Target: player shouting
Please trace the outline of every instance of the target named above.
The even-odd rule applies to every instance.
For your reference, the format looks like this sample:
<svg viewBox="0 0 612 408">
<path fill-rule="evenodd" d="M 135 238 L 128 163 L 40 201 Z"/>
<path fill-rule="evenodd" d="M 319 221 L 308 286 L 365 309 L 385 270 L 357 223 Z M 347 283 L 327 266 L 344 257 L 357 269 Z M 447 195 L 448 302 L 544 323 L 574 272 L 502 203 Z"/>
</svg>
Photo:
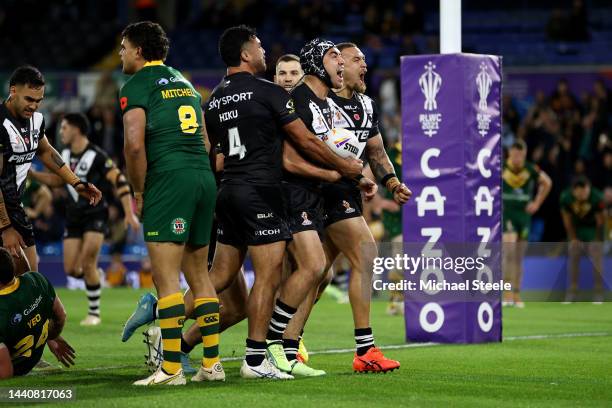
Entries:
<svg viewBox="0 0 612 408">
<path fill-rule="evenodd" d="M 350 262 L 351 270 L 349 285 L 349 297 L 352 308 L 355 332 L 356 351 L 353 362 L 353 370 L 361 372 L 386 372 L 400 367 L 399 362 L 386 358 L 376 346 L 370 323 L 370 288 L 363 285 L 370 282 L 370 277 L 363 274 L 370 273 L 362 267 L 368 263 L 365 257 L 375 255 L 375 241 L 362 215 L 362 201 L 357 182 L 345 178 L 333 183 L 323 183 L 322 187 L 324 202 L 326 236 L 324 245 L 327 262 L 325 269 L 331 272 L 331 266 L 341 251 Z M 396 176 L 392 165 L 385 151 L 382 137 L 379 130 L 377 108 L 373 100 L 364 94 L 366 89 L 364 78 L 367 71 L 367 66 L 364 55 L 354 43 L 340 43 L 338 47 L 345 62 L 343 86 L 334 86 L 337 90 L 330 95 L 333 112 L 333 127 L 346 128 L 354 132 L 365 145 L 363 155 L 368 161 L 374 175 L 389 191 L 398 204 L 405 204 L 412 193 Z M 288 360 L 295 357 L 297 342 L 305 321 L 316 298 L 321 295 L 331 276 L 319 286 L 318 295 L 316 289 L 311 292 L 295 318 L 290 324 L 285 335 L 285 343 L 294 345 L 293 349 L 287 350 Z"/>
</svg>

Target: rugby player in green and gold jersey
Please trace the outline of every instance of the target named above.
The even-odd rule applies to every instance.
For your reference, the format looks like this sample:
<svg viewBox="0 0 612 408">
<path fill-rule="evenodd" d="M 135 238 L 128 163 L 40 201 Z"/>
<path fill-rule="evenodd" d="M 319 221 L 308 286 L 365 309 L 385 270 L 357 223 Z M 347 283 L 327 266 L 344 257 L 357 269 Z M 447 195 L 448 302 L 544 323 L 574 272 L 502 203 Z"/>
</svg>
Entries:
<svg viewBox="0 0 612 408">
<path fill-rule="evenodd" d="M 46 343 L 57 358 L 67 367 L 74 364 L 75 353 L 71 346 L 60 336 L 66 319 L 66 315 L 63 305 L 47 278 L 37 272 L 28 272 L 19 276 L 15 276 L 16 268 L 13 258 L 8 250 L 0 247 L 0 379 L 24 375 L 31 371 L 41 358 Z"/>
<path fill-rule="evenodd" d="M 527 148 L 525 143 L 521 140 L 517 140 L 509 149 L 508 158 L 504 164 L 502 176 L 503 182 L 502 198 L 503 202 L 503 268 L 505 280 L 511 282 L 513 290 L 504 294 L 504 305 L 522 308 L 524 304 L 520 296 L 520 289 L 522 278 L 522 266 L 532 216 L 540 207 L 551 190 L 552 182 L 548 175 L 542 171 L 534 164 L 526 162 Z"/>
<path fill-rule="evenodd" d="M 569 244 L 569 261 L 570 283 L 565 302 L 570 303 L 575 300 L 578 288 L 579 268 L 580 259 L 583 253 L 588 254 L 593 262 L 594 280 L 594 303 L 599 304 L 603 303 L 603 256 L 604 204 L 602 192 L 592 187 L 590 182 L 585 176 L 578 176 L 572 182 L 571 186 L 561 193 L 560 200 L 561 213 Z"/>
<path fill-rule="evenodd" d="M 151 260 L 153 277 L 159 299 L 157 309 L 161 329 L 164 361 L 158 370 L 148 378 L 135 382 L 134 385 L 181 385 L 186 383 L 180 361 L 180 342 L 185 313 L 184 299 L 179 287 L 179 270 L 183 271 L 194 297 L 194 315 L 200 328 L 204 346 L 204 356 L 200 370 L 192 380 L 224 380 L 225 376 L 218 354 L 219 306 L 217 296 L 208 276 L 207 255 L 217 188 L 206 151 L 210 148 L 203 121 L 201 96 L 180 72 L 163 64 L 169 50 L 169 40 L 160 25 L 148 21 L 131 24 L 122 32 L 121 55 L 124 73 L 132 75 L 120 90 L 120 106 L 122 111 L 125 137 L 124 148 L 128 176 L 135 192 L 137 212 L 143 223 L 145 239 Z"/>
</svg>

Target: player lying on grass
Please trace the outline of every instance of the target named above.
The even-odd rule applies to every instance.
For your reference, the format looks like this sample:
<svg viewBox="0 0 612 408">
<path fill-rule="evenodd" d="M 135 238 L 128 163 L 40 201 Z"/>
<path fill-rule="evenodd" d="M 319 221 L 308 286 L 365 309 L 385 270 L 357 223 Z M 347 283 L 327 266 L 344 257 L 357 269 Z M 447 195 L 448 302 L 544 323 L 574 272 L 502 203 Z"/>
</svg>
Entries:
<svg viewBox="0 0 612 408">
<path fill-rule="evenodd" d="M 74 364 L 75 350 L 60 336 L 66 320 L 66 315 L 63 305 L 47 278 L 38 272 L 28 272 L 20 276 L 15 276 L 15 264 L 12 256 L 5 248 L 0 248 L 0 378 L 4 379 L 28 374 L 41 359 L 46 343 L 52 352 L 62 364 L 68 367 Z"/>
</svg>

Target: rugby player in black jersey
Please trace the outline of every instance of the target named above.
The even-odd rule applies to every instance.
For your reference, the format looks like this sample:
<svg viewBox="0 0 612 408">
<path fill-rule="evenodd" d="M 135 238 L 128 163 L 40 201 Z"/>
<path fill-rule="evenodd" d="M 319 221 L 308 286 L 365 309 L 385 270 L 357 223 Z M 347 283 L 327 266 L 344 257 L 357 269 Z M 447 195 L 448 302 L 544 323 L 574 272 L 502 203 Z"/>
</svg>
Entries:
<svg viewBox="0 0 612 408">
<path fill-rule="evenodd" d="M 66 224 L 63 245 L 64 269 L 67 275 L 85 280 L 89 308 L 87 316 L 80 323 L 84 326 L 93 326 L 101 323 L 100 312 L 101 283 L 97 265 L 99 253 L 108 229 L 108 205 L 105 199 L 91 207 L 85 198 L 79 196 L 72 186 L 66 186 L 68 197 L 66 203 Z M 125 225 L 137 230 L 140 228 L 140 223 L 133 212 L 130 187 L 126 179 L 110 157 L 99 147 L 88 141 L 89 123 L 85 115 L 78 113 L 69 113 L 63 117 L 60 127 L 61 143 L 67 147 L 62 152 L 62 157 L 81 181 L 100 186 L 114 187 L 116 195 L 120 201 L 125 215 Z M 51 187 L 59 187 L 63 185 L 62 179 L 55 174 L 47 172 L 30 171 L 32 178 Z"/>
<path fill-rule="evenodd" d="M 289 95 L 279 85 L 254 77 L 265 71 L 265 53 L 254 30 L 244 26 L 227 29 L 221 37 L 219 44 L 220 55 L 228 67 L 226 76 L 213 91 L 204 107 L 206 128 L 212 139 L 220 140 L 224 161 L 224 171 L 217 199 L 218 242 L 210 276 L 218 291 L 230 285 L 238 272 L 248 249 L 254 266 L 255 281 L 248 300 L 249 334 L 247 340 L 246 358 L 241 369 L 241 376 L 248 378 L 293 378 L 287 374 L 295 368 L 289 365 L 282 348 L 282 331 L 296 308 L 319 277 L 320 271 L 303 268 L 292 275 L 295 279 L 285 282 L 279 299 L 274 306 L 274 296 L 281 279 L 281 268 L 287 240 L 292 237 L 285 216 L 285 210 L 280 182 L 282 177 L 282 140 L 285 135 L 308 157 L 330 165 L 350 178 L 361 173 L 361 162 L 354 159 L 343 159 L 333 153 L 323 142 L 313 135 L 296 115 Z M 269 358 L 276 368 L 266 360 L 266 349 Z"/>
<path fill-rule="evenodd" d="M 350 262 L 351 270 L 349 285 L 349 297 L 352 307 L 355 332 L 356 352 L 353 363 L 354 371 L 371 372 L 387 371 L 399 368 L 399 362 L 385 358 L 379 349 L 375 347 L 370 321 L 370 305 L 369 288 L 362 286 L 371 280 L 364 275 L 363 265 L 368 264 L 363 257 L 375 255 L 375 241 L 362 215 L 362 199 L 357 183 L 353 180 L 343 178 L 335 183 L 323 183 L 322 189 L 324 203 L 326 236 L 324 245 L 327 262 L 325 269 L 331 273 L 331 266 L 341 251 Z M 344 84 L 329 94 L 333 112 L 332 127 L 337 128 L 346 128 L 354 132 L 365 146 L 362 154 L 367 160 L 376 179 L 392 193 L 395 201 L 402 206 L 410 197 L 412 192 L 396 177 L 391 163 L 385 151 L 382 137 L 378 125 L 378 114 L 375 102 L 364 94 L 366 88 L 364 78 L 367 68 L 364 55 L 354 43 L 337 44 L 345 61 Z M 311 292 L 285 332 L 286 343 L 295 344 L 317 296 L 321 294 L 332 276 L 326 276 L 318 291 Z M 315 170 L 307 164 L 302 171 L 311 173 Z M 295 167 L 302 167 L 306 163 L 296 162 Z"/>
<path fill-rule="evenodd" d="M 57 151 L 51 146 L 46 137 L 43 114 L 36 112 L 44 97 L 45 85 L 44 76 L 33 66 L 21 66 L 14 71 L 9 81 L 9 96 L 0 106 L 0 221 L 1 243 L 16 259 L 24 252 L 30 270 L 38 270 L 38 263 L 32 226 L 25 213 L 20 201 L 25 187 L 25 181 L 33 159 L 36 155 L 47 168 L 60 177 L 63 183 L 70 185 L 92 205 L 96 205 L 101 200 L 101 193 L 93 184 L 81 181 L 66 164 Z M 28 270 L 25 261 L 18 269 L 18 274 Z"/>
</svg>

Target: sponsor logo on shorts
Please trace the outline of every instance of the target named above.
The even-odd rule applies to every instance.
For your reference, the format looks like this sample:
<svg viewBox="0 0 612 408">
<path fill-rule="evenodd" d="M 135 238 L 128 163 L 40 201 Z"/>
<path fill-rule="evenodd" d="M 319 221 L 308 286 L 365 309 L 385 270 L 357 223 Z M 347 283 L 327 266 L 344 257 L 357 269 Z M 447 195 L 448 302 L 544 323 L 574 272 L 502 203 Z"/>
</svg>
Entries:
<svg viewBox="0 0 612 408">
<path fill-rule="evenodd" d="M 258 213 L 257 215 L 257 219 L 265 219 L 274 217 L 274 215 L 271 211 L 270 213 L 262 214 L 264 213 Z"/>
<path fill-rule="evenodd" d="M 312 221 L 309 220 L 307 212 L 303 211 L 305 212 L 302 212 L 301 216 L 303 219 L 302 225 L 305 226 L 307 226 L 312 225 Z"/>
<path fill-rule="evenodd" d="M 217 235 L 223 235 L 223 229 L 219 228 L 217 230 Z"/>
<path fill-rule="evenodd" d="M 255 236 L 268 236 L 280 234 L 281 230 L 279 229 L 269 229 L 265 230 L 259 230 L 255 231 Z"/>
<path fill-rule="evenodd" d="M 345 213 L 348 214 L 354 213 L 355 211 L 355 209 L 350 206 L 350 203 L 345 200 L 343 200 L 342 204 L 345 209 Z"/>
<path fill-rule="evenodd" d="M 147 236 L 158 236 L 159 234 L 159 232 L 157 231 L 149 231 L 148 233 L 147 231 Z"/>
<path fill-rule="evenodd" d="M 20 323 L 22 319 L 22 314 L 18 313 L 16 314 L 15 314 L 11 320 L 11 323 L 14 325 L 16 325 Z"/>
<path fill-rule="evenodd" d="M 172 221 L 171 225 L 171 229 L 173 233 L 177 235 L 181 235 L 185 232 L 186 228 L 186 221 L 182 218 L 177 218 Z"/>
</svg>

